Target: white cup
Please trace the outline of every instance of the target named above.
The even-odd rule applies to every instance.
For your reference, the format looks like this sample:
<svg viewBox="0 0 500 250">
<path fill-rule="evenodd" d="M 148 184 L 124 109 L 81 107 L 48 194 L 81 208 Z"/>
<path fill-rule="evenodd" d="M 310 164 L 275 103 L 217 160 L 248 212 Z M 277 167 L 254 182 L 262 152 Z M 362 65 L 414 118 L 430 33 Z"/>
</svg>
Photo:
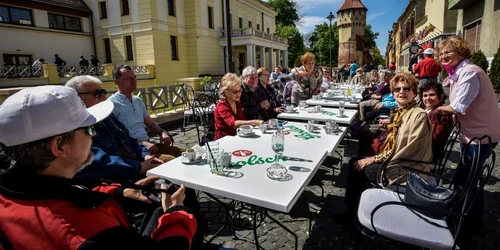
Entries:
<svg viewBox="0 0 500 250">
<path fill-rule="evenodd" d="M 188 149 L 184 152 L 182 152 L 182 156 L 188 159 L 188 161 L 194 161 L 196 158 L 196 151 L 194 149 L 190 148 Z"/>
<path fill-rule="evenodd" d="M 267 131 L 268 125 L 269 124 L 263 123 L 259 125 L 259 129 L 261 130 L 262 134 L 263 134 Z"/>
<path fill-rule="evenodd" d="M 240 134 L 247 135 L 252 133 L 253 131 L 253 127 L 250 125 L 243 125 L 238 128 L 237 129 L 237 133 Z"/>
<path fill-rule="evenodd" d="M 274 119 L 273 117 L 273 119 L 269 119 L 268 124 L 269 122 L 269 127 L 274 128 L 276 128 L 278 124 L 278 119 Z"/>
</svg>

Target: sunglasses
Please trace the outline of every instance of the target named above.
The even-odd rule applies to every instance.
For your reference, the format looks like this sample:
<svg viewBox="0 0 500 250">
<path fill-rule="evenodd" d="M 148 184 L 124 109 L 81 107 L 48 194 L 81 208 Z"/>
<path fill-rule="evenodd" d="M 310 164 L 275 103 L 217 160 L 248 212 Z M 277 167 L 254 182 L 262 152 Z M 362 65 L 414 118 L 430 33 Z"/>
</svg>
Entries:
<svg viewBox="0 0 500 250">
<path fill-rule="evenodd" d="M 104 89 L 96 89 L 96 90 L 89 92 L 78 93 L 78 95 L 89 94 L 90 94 L 96 97 L 97 98 L 98 98 L 102 95 L 106 95 L 107 93 L 108 92 Z"/>
<path fill-rule="evenodd" d="M 399 93 L 403 91 L 406 93 L 410 92 L 411 88 L 409 87 L 401 87 L 397 88 L 394 88 L 393 91 L 395 93 Z"/>
<path fill-rule="evenodd" d="M 88 134 L 91 136 L 94 136 L 95 134 L 95 130 L 93 126 L 91 125 L 92 126 L 81 127 L 77 129 L 84 129 L 87 133 Z"/>
<path fill-rule="evenodd" d="M 231 90 L 230 92 L 233 94 L 240 94 L 244 91 L 243 90 L 241 87 L 239 90 Z"/>
</svg>

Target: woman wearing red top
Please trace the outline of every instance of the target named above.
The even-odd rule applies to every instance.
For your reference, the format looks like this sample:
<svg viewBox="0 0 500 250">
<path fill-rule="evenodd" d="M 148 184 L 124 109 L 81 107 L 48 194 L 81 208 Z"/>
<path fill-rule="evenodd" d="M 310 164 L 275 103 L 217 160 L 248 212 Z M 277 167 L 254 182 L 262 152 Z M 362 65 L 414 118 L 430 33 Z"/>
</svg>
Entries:
<svg viewBox="0 0 500 250">
<path fill-rule="evenodd" d="M 259 126 L 263 121 L 261 120 L 245 120 L 245 119 L 240 101 L 241 94 L 242 92 L 240 78 L 232 73 L 228 73 L 222 78 L 219 91 L 220 101 L 218 102 L 214 112 L 215 120 L 215 134 L 214 141 L 227 135 L 236 136 L 236 128 L 243 125 Z"/>
</svg>

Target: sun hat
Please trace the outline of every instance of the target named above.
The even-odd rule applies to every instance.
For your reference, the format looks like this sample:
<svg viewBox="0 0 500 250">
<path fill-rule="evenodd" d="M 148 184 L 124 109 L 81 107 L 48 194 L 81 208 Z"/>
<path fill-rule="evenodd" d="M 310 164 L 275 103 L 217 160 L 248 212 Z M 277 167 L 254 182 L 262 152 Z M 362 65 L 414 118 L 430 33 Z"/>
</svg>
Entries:
<svg viewBox="0 0 500 250">
<path fill-rule="evenodd" d="M 75 90 L 69 87 L 57 86 L 40 86 L 21 90 L 8 98 L 0 105 L 0 142 L 8 146 L 14 146 L 50 137 L 72 131 L 78 128 L 93 125 L 104 119 L 112 112 L 114 107 L 112 102 L 108 101 L 104 101 L 87 109 Z"/>
</svg>

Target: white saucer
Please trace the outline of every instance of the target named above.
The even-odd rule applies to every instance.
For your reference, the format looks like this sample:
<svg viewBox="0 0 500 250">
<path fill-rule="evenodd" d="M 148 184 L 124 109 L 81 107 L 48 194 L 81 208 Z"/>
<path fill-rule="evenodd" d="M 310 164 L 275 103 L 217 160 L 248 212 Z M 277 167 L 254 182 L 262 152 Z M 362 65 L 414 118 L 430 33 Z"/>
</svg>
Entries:
<svg viewBox="0 0 500 250">
<path fill-rule="evenodd" d="M 204 157 L 197 159 L 193 161 L 189 161 L 186 157 L 181 157 L 181 163 L 188 165 L 193 165 L 203 163 L 207 160 Z"/>
<path fill-rule="evenodd" d="M 238 133 L 238 136 L 243 137 L 252 137 L 256 136 L 255 132 L 251 132 L 253 133 L 247 134 Z"/>
</svg>

